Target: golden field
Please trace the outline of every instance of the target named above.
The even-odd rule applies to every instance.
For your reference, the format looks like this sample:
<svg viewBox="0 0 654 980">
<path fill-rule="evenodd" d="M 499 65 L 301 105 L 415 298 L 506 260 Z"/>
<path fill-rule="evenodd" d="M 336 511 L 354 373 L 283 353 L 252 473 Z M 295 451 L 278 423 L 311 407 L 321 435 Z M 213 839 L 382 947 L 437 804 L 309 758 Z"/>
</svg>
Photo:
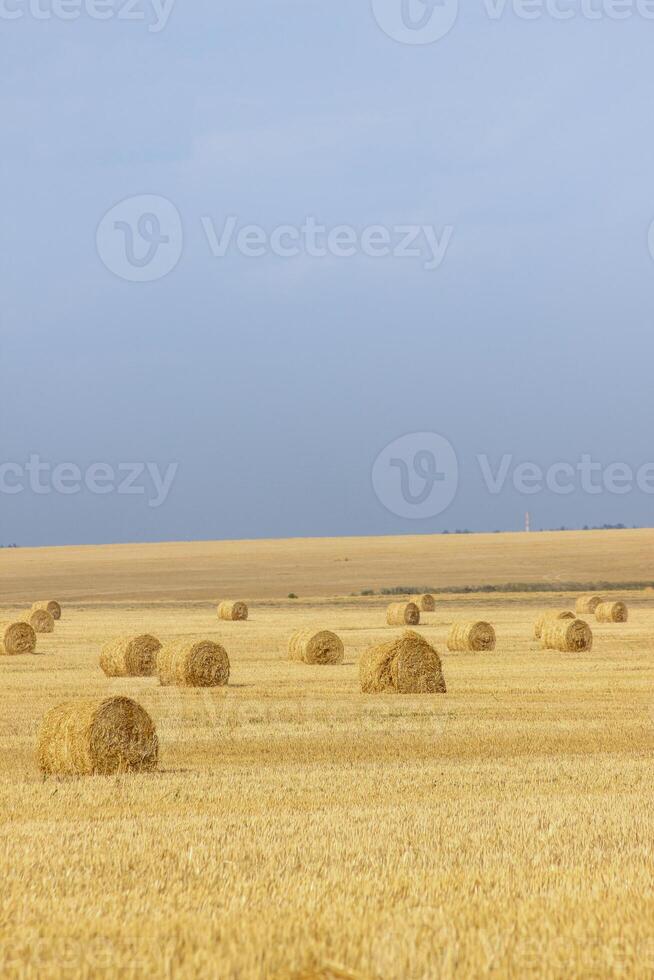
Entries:
<svg viewBox="0 0 654 980">
<path fill-rule="evenodd" d="M 621 531 L 512 534 L 442 535 L 139 544 L 53 548 L 0 549 L 0 584 L 5 601 L 24 601 L 55 588 L 61 599 L 214 599 L 218 596 L 253 598 L 279 598 L 293 592 L 302 596 L 330 596 L 405 584 L 438 587 L 494 585 L 512 582 L 552 585 L 558 582 L 626 581 L 653 582 L 654 529 Z"/>
<path fill-rule="evenodd" d="M 409 583 L 447 586 L 505 582 L 650 581 L 654 531 L 155 545 L 1 551 L 2 620 L 23 612 L 34 598 L 62 598 L 65 612 L 53 635 L 39 636 L 38 656 L 0 659 L 0 814 L 2 821 L 0 976 L 331 977 L 341 971 L 365 978 L 645 976 L 654 974 L 654 591 L 614 593 L 630 605 L 627 625 L 595 624 L 593 652 L 578 655 L 543 651 L 532 637 L 534 620 L 543 608 L 571 606 L 571 595 L 528 593 L 439 596 L 435 613 L 424 613 L 419 630 L 441 653 L 449 693 L 442 696 L 361 695 L 357 663 L 364 647 L 399 633 L 385 624 L 386 598 L 349 598 L 350 591 Z M 45 710 L 70 697 L 118 693 L 136 698 L 155 718 L 162 746 L 157 774 L 68 780 L 42 779 L 34 764 L 34 744 Z M 161 688 L 154 678 L 108 680 L 97 667 L 100 647 L 111 636 L 145 630 L 162 638 L 205 636 L 218 639 L 230 652 L 230 687 L 209 691 Z M 336 630 L 346 646 L 343 666 L 313 667 L 287 661 L 286 642 L 293 629 L 314 624 Z M 491 620 L 497 630 L 498 646 L 491 654 L 449 654 L 445 643 L 450 623 L 460 617 Z M 218 598 L 244 598 L 251 604 L 248 622 L 218 622 L 214 607 Z"/>
</svg>

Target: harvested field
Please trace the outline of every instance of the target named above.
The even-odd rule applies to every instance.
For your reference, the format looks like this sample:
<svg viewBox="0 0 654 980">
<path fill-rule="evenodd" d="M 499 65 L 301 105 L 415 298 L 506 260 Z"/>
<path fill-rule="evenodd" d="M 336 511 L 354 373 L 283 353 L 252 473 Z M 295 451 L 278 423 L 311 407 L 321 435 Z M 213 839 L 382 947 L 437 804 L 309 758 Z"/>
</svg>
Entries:
<svg viewBox="0 0 654 980">
<path fill-rule="evenodd" d="M 54 633 L 39 636 L 39 657 L 0 657 L 0 816 L 4 919 L 0 920 L 0 960 L 5 974 L 56 977 L 71 958 L 88 975 L 205 977 L 218 961 L 222 975 L 264 978 L 331 969 L 369 978 L 513 976 L 647 976 L 654 968 L 652 869 L 648 843 L 654 834 L 654 792 L 651 775 L 654 752 L 654 593 L 620 591 L 631 617 L 618 627 L 593 621 L 594 648 L 581 654 L 542 649 L 533 638 L 533 622 L 547 605 L 563 609 L 575 601 L 569 594 L 443 595 L 429 622 L 414 629 L 439 651 L 447 684 L 446 695 L 362 694 L 358 669 L 361 651 L 403 632 L 384 624 L 388 597 L 269 599 L 237 582 L 251 608 L 250 619 L 236 625 L 216 619 L 214 592 L 204 597 L 113 601 L 104 596 L 70 597 L 55 580 L 51 590 L 65 598 L 65 612 Z M 62 701 L 116 697 L 137 700 L 156 724 L 160 757 L 156 772 L 44 780 L 37 765 L 36 744 L 43 716 Z M 228 686 L 208 689 L 161 687 L 156 677 L 105 677 L 98 667 L 98 652 L 111 636 L 148 631 L 167 642 L 206 636 L 226 646 L 232 667 Z M 344 662 L 322 669 L 288 660 L 289 635 L 324 623 L 344 641 Z M 492 621 L 498 637 L 493 655 L 465 656 L 447 651 L 447 636 L 454 621 Z M 0 607 L 0 620 L 20 620 L 30 602 L 22 595 Z M 46 582 L 33 594 L 49 594 Z"/>
<path fill-rule="evenodd" d="M 608 577 L 613 583 L 640 582 L 654 586 L 651 557 L 654 552 L 654 529 L 527 534 L 421 535 L 406 536 L 240 541 L 171 542 L 112 545 L 110 550 L 101 546 L 0 550 L 0 582 L 4 601 L 31 604 L 35 595 L 47 594 L 54 582 L 62 604 L 92 595 L 99 601 L 215 599 L 236 594 L 244 597 L 279 598 L 293 592 L 302 597 L 348 596 L 351 592 L 414 583 L 417 591 L 522 582 L 555 589 L 564 583 L 579 583 L 577 594 Z"/>
</svg>

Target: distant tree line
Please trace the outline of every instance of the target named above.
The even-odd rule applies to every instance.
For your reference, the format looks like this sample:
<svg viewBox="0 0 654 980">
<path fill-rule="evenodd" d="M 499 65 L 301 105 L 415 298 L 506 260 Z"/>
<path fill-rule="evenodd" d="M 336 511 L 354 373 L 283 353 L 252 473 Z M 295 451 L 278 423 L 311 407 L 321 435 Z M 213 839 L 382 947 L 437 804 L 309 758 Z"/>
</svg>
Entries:
<svg viewBox="0 0 654 980">
<path fill-rule="evenodd" d="M 630 527 L 622 523 L 610 524 L 604 523 L 606 524 L 593 526 L 585 525 L 580 529 L 584 531 L 605 530 L 622 530 L 627 529 Z M 575 528 L 569 528 L 565 526 L 561 526 L 560 528 L 542 529 L 543 530 L 568 531 L 575 531 Z M 639 529 L 639 525 L 632 525 L 631 529 Z"/>
<path fill-rule="evenodd" d="M 569 528 L 566 526 L 562 526 L 555 528 L 544 528 L 536 529 L 539 531 L 574 531 L 581 530 L 585 531 L 604 530 L 612 530 L 610 529 L 621 530 L 627 529 L 631 527 L 622 523 L 612 524 L 606 524 L 592 526 L 584 525 L 582 529 L 576 528 Z M 473 533 L 486 533 L 484 532 L 473 532 L 468 529 L 460 529 L 452 530 L 446 529 L 439 533 L 446 535 L 454 534 L 459 535 L 465 535 Z M 505 533 L 521 533 L 518 531 L 502 531 L 496 529 L 492 532 L 496 534 Z M 640 525 L 632 525 L 631 529 L 640 529 Z"/>
<path fill-rule="evenodd" d="M 594 526 L 590 527 L 586 524 L 583 528 L 583 530 L 599 530 L 622 529 L 627 529 L 627 525 L 621 523 L 617 524 L 604 524 L 600 526 Z M 634 524 L 632 527 L 635 529 L 638 527 Z"/>
<path fill-rule="evenodd" d="M 358 593 L 352 591 L 351 596 L 393 596 L 397 595 L 408 596 L 427 593 L 438 594 L 537 592 L 598 592 L 621 591 L 637 591 L 654 589 L 654 580 L 642 580 L 638 581 L 618 582 L 601 581 L 597 582 L 554 581 L 538 582 L 514 582 L 495 584 L 443 586 L 409 585 L 402 585 L 375 590 L 370 588 L 362 590 Z"/>
</svg>

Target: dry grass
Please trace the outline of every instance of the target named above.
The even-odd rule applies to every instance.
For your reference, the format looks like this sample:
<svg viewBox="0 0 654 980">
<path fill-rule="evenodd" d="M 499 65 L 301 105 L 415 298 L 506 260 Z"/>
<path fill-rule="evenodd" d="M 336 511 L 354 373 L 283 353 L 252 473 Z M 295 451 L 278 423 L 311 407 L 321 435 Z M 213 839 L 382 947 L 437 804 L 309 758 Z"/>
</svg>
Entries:
<svg viewBox="0 0 654 980">
<path fill-rule="evenodd" d="M 144 601 L 70 600 L 54 634 L 39 637 L 39 656 L 0 659 L 0 862 L 3 914 L 0 918 L 0 973 L 12 977 L 104 976 L 246 977 L 337 976 L 342 973 L 388 980 L 469 977 L 650 977 L 654 971 L 652 858 L 654 723 L 654 595 L 628 594 L 630 621 L 619 628 L 594 622 L 594 649 L 582 654 L 543 650 L 531 639 L 534 619 L 549 601 L 564 609 L 569 595 L 439 596 L 438 612 L 416 630 L 440 651 L 449 693 L 438 697 L 386 694 L 374 697 L 359 692 L 358 661 L 363 648 L 389 639 L 381 598 L 260 602 L 234 572 L 236 587 L 252 597 L 250 620 L 239 624 L 217 621 L 211 591 L 205 601 Z M 33 754 L 42 717 L 63 700 L 128 696 L 142 704 L 157 725 L 161 759 L 156 773 L 63 780 L 41 778 Z M 97 652 L 118 627 L 128 633 L 153 632 L 165 641 L 208 635 L 228 647 L 232 669 L 230 686 L 215 689 L 161 688 L 155 678 L 105 678 L 97 666 Z M 286 659 L 289 632 L 324 622 L 345 641 L 344 663 L 323 671 Z M 493 621 L 499 642 L 489 655 L 464 657 L 445 650 L 450 625 L 457 619 Z M 1 619 L 20 619 L 26 604 L 23 596 L 0 610 Z M 554 570 L 569 578 L 573 547 Z M 536 564 L 549 545 L 533 534 Z M 600 579 L 603 569 L 590 564 L 587 580 Z M 137 591 L 139 580 L 120 586 Z"/>
</svg>

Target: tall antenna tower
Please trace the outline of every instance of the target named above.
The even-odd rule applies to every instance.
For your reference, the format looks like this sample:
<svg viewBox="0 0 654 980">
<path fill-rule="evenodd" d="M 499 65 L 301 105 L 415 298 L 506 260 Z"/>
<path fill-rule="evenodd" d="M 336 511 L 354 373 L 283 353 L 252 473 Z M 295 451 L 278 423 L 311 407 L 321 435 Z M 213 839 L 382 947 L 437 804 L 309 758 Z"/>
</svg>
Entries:
<svg viewBox="0 0 654 980">
<path fill-rule="evenodd" d="M 528 533 L 531 531 L 531 527 L 530 514 L 528 510 L 525 515 L 525 532 Z"/>
</svg>

